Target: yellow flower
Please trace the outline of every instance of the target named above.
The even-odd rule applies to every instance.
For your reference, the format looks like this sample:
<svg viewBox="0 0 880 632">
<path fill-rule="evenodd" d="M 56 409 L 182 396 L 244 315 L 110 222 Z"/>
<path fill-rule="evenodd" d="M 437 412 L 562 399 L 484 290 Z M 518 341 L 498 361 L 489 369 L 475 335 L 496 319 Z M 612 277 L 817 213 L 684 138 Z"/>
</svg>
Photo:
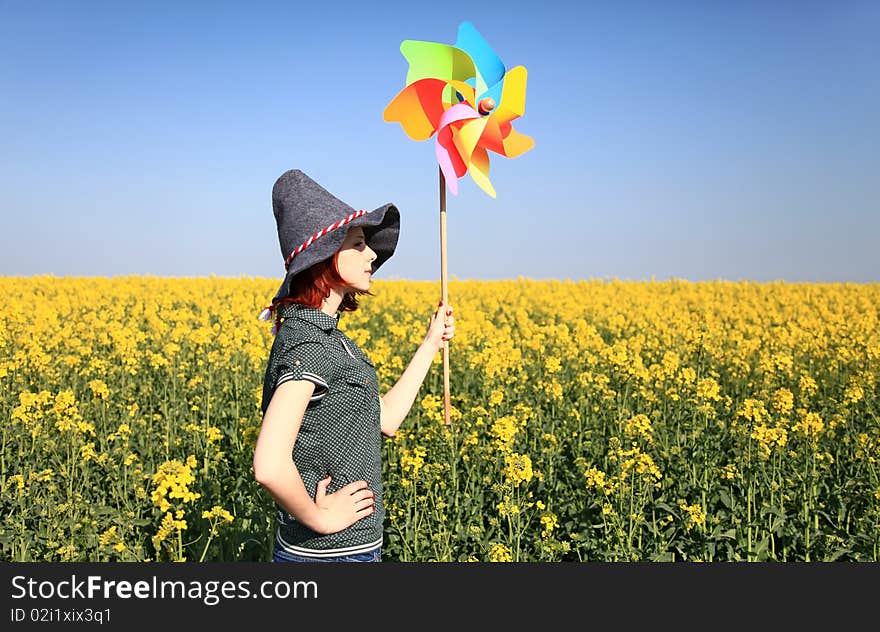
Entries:
<svg viewBox="0 0 880 632">
<path fill-rule="evenodd" d="M 752 398 L 746 398 L 741 406 L 737 411 L 737 415 L 745 418 L 750 421 L 757 423 L 761 423 L 769 419 L 769 414 L 766 409 L 764 403 L 760 400 Z"/>
<path fill-rule="evenodd" d="M 214 505 L 210 511 L 203 511 L 202 518 L 209 519 L 219 519 L 230 524 L 233 520 L 233 515 L 229 512 L 220 506 Z"/>
<path fill-rule="evenodd" d="M 490 433 L 495 439 L 494 443 L 498 449 L 504 451 L 509 449 L 520 429 L 515 417 L 513 415 L 500 417 L 494 421 L 490 429 Z"/>
<path fill-rule="evenodd" d="M 503 402 L 504 396 L 504 391 L 501 389 L 495 389 L 490 393 L 489 403 L 490 407 L 494 407 L 499 405 Z"/>
<path fill-rule="evenodd" d="M 509 496 L 505 496 L 503 501 L 497 503 L 496 508 L 502 517 L 514 516 L 521 513 L 521 506 L 515 502 L 513 502 Z"/>
<path fill-rule="evenodd" d="M 550 537 L 559 524 L 557 515 L 551 512 L 547 512 L 541 516 L 540 521 L 542 528 L 541 536 L 546 539 Z"/>
<path fill-rule="evenodd" d="M 489 551 L 489 562 L 512 562 L 512 557 L 511 550 L 503 544 L 497 543 L 493 543 Z"/>
<path fill-rule="evenodd" d="M 726 481 L 732 481 L 736 479 L 739 475 L 738 470 L 736 466 L 732 464 L 728 464 L 722 468 L 720 472 L 720 476 L 721 480 Z"/>
<path fill-rule="evenodd" d="M 423 412 L 429 419 L 440 423 L 444 418 L 443 404 L 443 400 L 441 397 L 428 393 L 422 399 L 420 405 Z"/>
<path fill-rule="evenodd" d="M 83 420 L 78 410 L 73 392 L 69 388 L 56 394 L 52 410 L 56 418 L 55 426 L 61 433 L 76 428 L 78 423 Z"/>
<path fill-rule="evenodd" d="M 200 498 L 201 494 L 190 491 L 189 485 L 196 482 L 191 470 L 197 464 L 194 455 L 189 455 L 185 464 L 175 459 L 163 463 L 152 477 L 152 481 L 155 488 L 151 496 L 153 503 L 164 513 L 172 506 L 168 499 L 179 499 L 184 503 L 188 503 Z"/>
<path fill-rule="evenodd" d="M 64 562 L 74 561 L 78 555 L 78 550 L 74 544 L 68 544 L 60 547 L 56 549 L 55 554 L 59 556 L 60 560 Z"/>
<path fill-rule="evenodd" d="M 118 426 L 117 431 L 109 434 L 107 438 L 112 442 L 118 440 L 127 441 L 133 431 L 128 423 L 123 423 Z"/>
<path fill-rule="evenodd" d="M 715 401 L 717 402 L 722 400 L 720 393 L 720 386 L 711 376 L 698 380 L 696 389 L 697 397 L 703 400 Z"/>
<path fill-rule="evenodd" d="M 118 541 L 119 537 L 118 532 L 118 528 L 115 524 L 103 532 L 99 537 L 99 544 L 102 546 L 108 546 Z"/>
<path fill-rule="evenodd" d="M 517 486 L 523 483 L 528 483 L 533 477 L 532 463 L 529 456 L 514 453 L 509 455 L 505 456 L 505 466 L 502 472 L 506 483 Z"/>
<path fill-rule="evenodd" d="M 693 368 L 689 367 L 684 367 L 679 371 L 679 375 L 682 381 L 685 385 L 689 385 L 693 384 L 696 379 L 696 372 Z"/>
<path fill-rule="evenodd" d="M 178 512 L 174 516 L 170 511 L 164 514 L 157 533 L 152 538 L 153 547 L 158 551 L 162 543 L 176 532 L 181 532 L 187 529 L 186 521 L 180 519 L 182 516 L 182 512 Z"/>
<path fill-rule="evenodd" d="M 808 412 L 800 409 L 800 420 L 792 427 L 792 431 L 800 433 L 814 442 L 818 439 L 818 435 L 821 434 L 825 427 L 825 423 L 819 414 L 814 412 Z"/>
<path fill-rule="evenodd" d="M 562 386 L 558 381 L 554 380 L 551 382 L 547 382 L 543 380 L 539 380 L 538 384 L 540 389 L 545 391 L 549 395 L 551 400 L 557 402 L 561 403 L 563 400 L 564 391 Z"/>
<path fill-rule="evenodd" d="M 94 444 L 90 442 L 83 445 L 80 449 L 80 456 L 81 460 L 85 463 L 97 457 L 97 453 L 96 453 L 94 448 Z"/>
<path fill-rule="evenodd" d="M 864 398 L 864 390 L 861 384 L 856 381 L 851 379 L 844 393 L 844 400 L 851 404 L 856 404 Z"/>
<path fill-rule="evenodd" d="M 425 458 L 427 451 L 424 447 L 418 446 L 411 449 L 404 449 L 400 457 L 400 463 L 402 471 L 415 479 L 419 477 L 419 473 L 425 464 Z"/>
<path fill-rule="evenodd" d="M 632 437 L 640 437 L 645 439 L 650 443 L 653 439 L 653 428 L 650 418 L 644 414 L 638 414 L 624 422 L 624 431 L 627 436 Z"/>
<path fill-rule="evenodd" d="M 637 473 L 643 483 L 659 488 L 662 474 L 650 455 L 641 451 L 638 445 L 633 443 L 630 450 L 624 450 L 620 447 L 614 448 L 615 443 L 619 446 L 619 442 L 609 441 L 613 451 L 608 457 L 619 463 L 620 471 L 619 477 L 622 481 L 627 480 L 632 472 Z"/>
<path fill-rule="evenodd" d="M 783 449 L 787 443 L 788 437 L 788 433 L 786 429 L 782 427 L 772 427 L 762 424 L 758 424 L 753 427 L 751 436 L 757 443 L 760 451 L 760 455 L 765 459 L 769 457 L 772 451 L 777 448 Z"/>
<path fill-rule="evenodd" d="M 604 492 L 607 485 L 607 474 L 603 471 L 593 468 L 588 468 L 584 473 L 587 487 L 590 488 L 599 490 Z"/>
<path fill-rule="evenodd" d="M 685 517 L 685 528 L 688 532 L 697 527 L 704 527 L 706 517 L 701 506 L 696 504 L 692 505 L 687 505 L 684 501 L 680 501 L 679 506 Z"/>
<path fill-rule="evenodd" d="M 663 371 L 666 377 L 672 377 L 678 369 L 680 365 L 680 356 L 676 353 L 672 351 L 666 351 L 662 359 L 662 365 Z"/>
<path fill-rule="evenodd" d="M 21 491 L 25 488 L 25 483 L 23 475 L 19 474 L 8 476 L 3 486 L 4 493 L 14 485 L 17 491 Z"/>
<path fill-rule="evenodd" d="M 109 389 L 107 385 L 104 381 L 98 379 L 94 379 L 89 382 L 89 386 L 93 393 L 96 397 L 102 400 L 106 400 L 109 396 Z"/>
<path fill-rule="evenodd" d="M 794 404 L 794 397 L 790 390 L 786 388 L 779 388 L 774 392 L 772 400 L 772 408 L 778 413 L 782 415 L 787 415 L 793 410 Z"/>
<path fill-rule="evenodd" d="M 815 380 L 811 377 L 807 375 L 804 375 L 799 378 L 799 389 L 804 396 L 808 398 L 818 392 L 818 386 Z"/>
</svg>

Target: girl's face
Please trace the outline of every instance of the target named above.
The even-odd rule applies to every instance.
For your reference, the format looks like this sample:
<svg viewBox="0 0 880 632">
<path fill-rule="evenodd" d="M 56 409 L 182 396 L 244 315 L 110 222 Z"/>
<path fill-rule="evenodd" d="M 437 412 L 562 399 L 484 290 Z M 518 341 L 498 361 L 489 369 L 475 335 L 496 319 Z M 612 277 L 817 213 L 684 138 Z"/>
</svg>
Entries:
<svg viewBox="0 0 880 632">
<path fill-rule="evenodd" d="M 362 227 L 350 227 L 338 252 L 336 261 L 337 269 L 346 286 L 345 290 L 359 290 L 366 291 L 370 289 L 372 269 L 372 262 L 377 258 L 376 254 L 366 243 Z"/>
</svg>

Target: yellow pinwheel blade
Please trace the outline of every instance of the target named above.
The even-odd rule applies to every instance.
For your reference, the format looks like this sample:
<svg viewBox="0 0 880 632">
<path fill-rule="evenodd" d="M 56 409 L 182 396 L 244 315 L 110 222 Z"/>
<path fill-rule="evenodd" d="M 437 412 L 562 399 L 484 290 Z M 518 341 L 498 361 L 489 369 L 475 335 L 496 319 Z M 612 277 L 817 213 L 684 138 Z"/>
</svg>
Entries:
<svg viewBox="0 0 880 632">
<path fill-rule="evenodd" d="M 525 107 L 527 72 L 524 66 L 516 66 L 505 74 L 502 91 L 501 102 L 497 105 L 496 110 L 492 113 L 492 117 L 501 123 L 510 121 L 523 115 Z"/>
<path fill-rule="evenodd" d="M 481 147 L 477 147 L 472 156 L 468 171 L 473 181 L 483 190 L 489 195 L 494 198 L 496 197 L 496 192 L 488 177 L 489 167 L 489 157 L 487 151 Z"/>
<path fill-rule="evenodd" d="M 447 108 L 460 102 L 458 98 L 455 94 L 457 92 L 462 95 L 464 101 L 472 107 L 476 109 L 475 97 L 476 93 L 473 87 L 461 81 L 455 80 L 448 81 L 448 90 L 444 91 L 444 103 Z"/>
<path fill-rule="evenodd" d="M 453 140 L 456 147 L 463 160 L 466 164 L 470 162 L 471 157 L 478 145 L 482 134 L 487 122 L 487 118 L 482 118 L 471 119 L 466 121 L 458 127 L 453 130 Z"/>
</svg>

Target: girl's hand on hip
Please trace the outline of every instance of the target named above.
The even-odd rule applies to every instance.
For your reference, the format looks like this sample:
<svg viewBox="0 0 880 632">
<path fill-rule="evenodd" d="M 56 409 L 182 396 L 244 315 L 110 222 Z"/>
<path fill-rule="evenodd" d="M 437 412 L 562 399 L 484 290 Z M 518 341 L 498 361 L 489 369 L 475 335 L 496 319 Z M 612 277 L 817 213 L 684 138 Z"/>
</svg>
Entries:
<svg viewBox="0 0 880 632">
<path fill-rule="evenodd" d="M 436 351 L 442 350 L 446 341 L 453 339 L 455 330 L 453 313 L 453 309 L 451 305 L 445 305 L 441 302 L 438 308 L 429 321 L 429 324 L 424 343 L 429 345 Z"/>
<path fill-rule="evenodd" d="M 328 476 L 317 483 L 316 490 L 315 503 L 319 511 L 317 532 L 325 535 L 341 531 L 374 512 L 374 492 L 369 488 L 367 481 L 357 481 L 350 483 L 331 494 L 325 494 L 332 477 Z"/>
</svg>

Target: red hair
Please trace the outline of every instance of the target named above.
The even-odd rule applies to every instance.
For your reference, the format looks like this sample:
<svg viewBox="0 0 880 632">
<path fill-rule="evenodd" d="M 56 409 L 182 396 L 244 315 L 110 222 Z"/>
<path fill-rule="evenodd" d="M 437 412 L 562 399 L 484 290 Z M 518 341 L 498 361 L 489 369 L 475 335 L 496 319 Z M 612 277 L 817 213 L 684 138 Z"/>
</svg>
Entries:
<svg viewBox="0 0 880 632">
<path fill-rule="evenodd" d="M 292 280 L 288 296 L 272 302 L 277 314 L 280 307 L 292 304 L 298 304 L 317 309 L 321 309 L 323 300 L 329 296 L 333 287 L 342 287 L 345 283 L 338 271 L 337 262 L 338 250 L 334 256 L 311 266 L 295 275 Z M 372 295 L 368 290 L 353 290 L 345 293 L 339 307 L 340 311 L 355 311 L 358 307 L 357 296 L 365 294 Z"/>
</svg>

